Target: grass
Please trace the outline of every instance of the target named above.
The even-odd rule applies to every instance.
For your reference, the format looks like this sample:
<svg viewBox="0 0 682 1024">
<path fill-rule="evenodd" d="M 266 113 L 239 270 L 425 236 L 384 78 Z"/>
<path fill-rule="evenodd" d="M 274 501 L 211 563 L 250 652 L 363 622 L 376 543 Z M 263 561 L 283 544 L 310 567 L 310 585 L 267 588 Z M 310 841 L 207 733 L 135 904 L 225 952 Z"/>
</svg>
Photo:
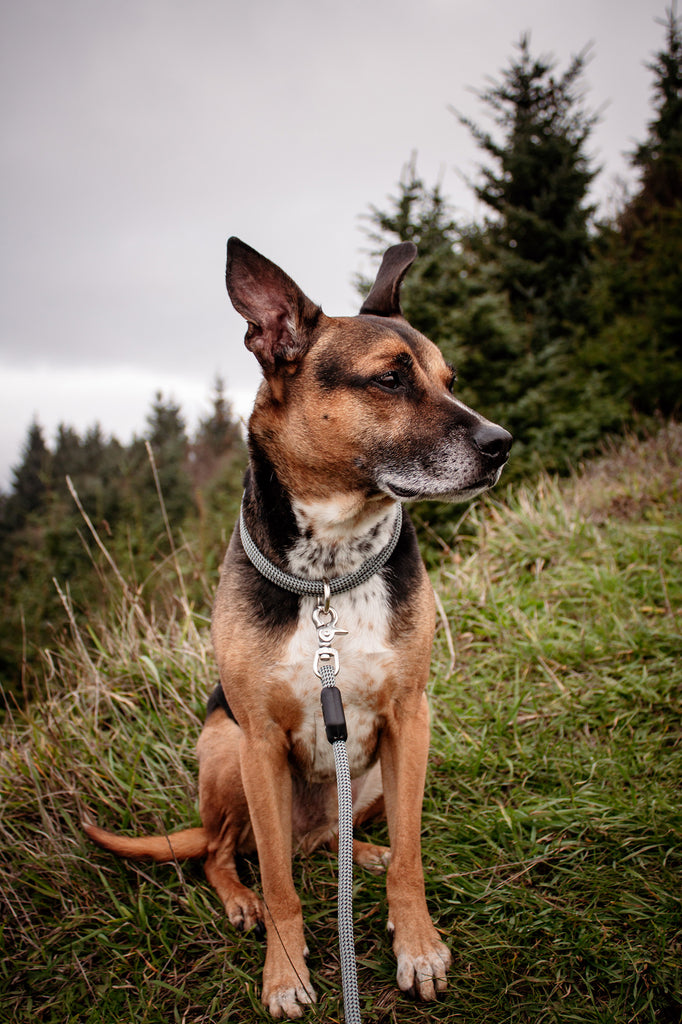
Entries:
<svg viewBox="0 0 682 1024">
<path fill-rule="evenodd" d="M 544 480 L 472 508 L 466 537 L 444 555 L 432 577 L 445 612 L 433 650 L 433 742 L 423 825 L 428 898 L 435 919 L 455 954 L 448 993 L 439 1004 L 413 1004 L 395 989 L 393 957 L 386 934 L 384 880 L 356 872 L 356 934 L 363 1022 L 440 1021 L 494 1024 L 626 1024 L 678 1024 L 682 1016 L 682 559 L 682 428 L 671 426 L 645 443 L 627 442 L 571 481 Z M 221 1024 L 269 1019 L 258 1001 L 263 946 L 231 930 L 198 864 L 151 866 L 121 862 L 89 846 L 79 827 L 80 814 L 88 807 L 102 823 L 137 831 L 197 824 L 194 750 L 206 696 L 215 682 L 206 622 L 181 598 L 173 612 L 155 621 L 111 575 L 110 615 L 45 658 L 51 698 L 7 719 L 2 731 L 0 849 L 1 942 L 0 1021 Z M 308 1020 L 342 1021 L 335 913 L 335 863 L 321 852 L 293 866 L 305 913 L 311 966 L 320 1001 Z M 258 887 L 257 863 L 246 862 L 245 876 Z M 383 825 L 370 834 L 385 839 Z"/>
</svg>

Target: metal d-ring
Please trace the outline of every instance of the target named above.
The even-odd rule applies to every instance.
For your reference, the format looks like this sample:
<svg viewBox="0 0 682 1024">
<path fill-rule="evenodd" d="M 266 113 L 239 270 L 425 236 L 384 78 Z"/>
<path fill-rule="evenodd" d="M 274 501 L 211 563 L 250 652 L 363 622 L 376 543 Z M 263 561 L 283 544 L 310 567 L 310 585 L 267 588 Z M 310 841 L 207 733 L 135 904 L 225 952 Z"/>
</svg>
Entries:
<svg viewBox="0 0 682 1024">
<path fill-rule="evenodd" d="M 331 592 L 330 581 L 325 575 L 322 579 L 323 589 L 323 599 L 320 603 L 319 607 L 321 607 L 325 615 L 329 614 L 330 608 Z"/>
</svg>

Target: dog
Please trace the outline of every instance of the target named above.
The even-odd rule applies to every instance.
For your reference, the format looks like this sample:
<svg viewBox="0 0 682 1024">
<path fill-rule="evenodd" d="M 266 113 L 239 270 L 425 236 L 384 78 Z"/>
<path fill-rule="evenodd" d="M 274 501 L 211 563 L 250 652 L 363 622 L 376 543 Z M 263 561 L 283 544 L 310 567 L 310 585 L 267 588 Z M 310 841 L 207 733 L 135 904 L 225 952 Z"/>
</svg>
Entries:
<svg viewBox="0 0 682 1024">
<path fill-rule="evenodd" d="M 400 307 L 400 287 L 417 249 L 407 241 L 386 250 L 376 279 L 357 317 L 329 317 L 277 266 L 237 238 L 228 241 L 226 284 L 232 304 L 248 324 L 244 343 L 260 363 L 263 376 L 248 427 L 249 459 L 241 513 L 246 534 L 268 562 L 299 578 L 328 580 L 349 574 L 386 549 L 403 502 L 416 499 L 467 501 L 497 483 L 509 455 L 512 435 L 460 402 L 452 393 L 455 375 L 436 346 L 406 322 Z M 268 933 L 261 999 L 273 1017 L 297 1018 L 316 997 L 308 973 L 301 906 L 292 881 L 292 851 L 338 846 L 338 814 L 334 757 L 322 720 L 318 680 L 313 673 L 315 597 L 291 593 L 263 576 L 246 555 L 242 531 L 236 526 L 224 560 L 212 616 L 212 638 L 220 676 L 198 744 L 200 827 L 167 836 L 128 838 L 85 824 L 90 839 L 121 856 L 162 861 L 199 856 L 233 926 Z M 389 560 L 366 581 L 332 599 L 346 636 L 333 637 L 342 661 L 337 683 L 345 706 L 355 825 L 386 814 L 390 848 L 353 840 L 353 859 L 371 872 L 386 872 L 388 918 L 400 989 L 428 1001 L 444 991 L 451 954 L 432 923 L 426 905 L 420 845 L 421 816 L 429 743 L 429 711 L 425 694 L 435 625 L 434 595 L 418 549 L 414 526 L 405 514 Z M 234 857 L 257 851 L 264 900 L 240 882 Z"/>
</svg>

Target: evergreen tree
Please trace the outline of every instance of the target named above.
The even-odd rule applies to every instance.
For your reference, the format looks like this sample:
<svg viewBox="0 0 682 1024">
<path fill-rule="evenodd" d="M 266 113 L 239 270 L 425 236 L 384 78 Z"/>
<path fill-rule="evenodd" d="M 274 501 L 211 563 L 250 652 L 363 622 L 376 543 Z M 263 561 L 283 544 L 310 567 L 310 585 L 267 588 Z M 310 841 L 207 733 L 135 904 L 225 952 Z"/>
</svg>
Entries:
<svg viewBox="0 0 682 1024">
<path fill-rule="evenodd" d="M 585 111 L 582 104 L 581 81 L 586 61 L 585 51 L 572 59 L 565 73 L 555 76 L 556 64 L 552 58 L 531 56 L 529 36 L 523 35 L 517 47 L 517 53 L 500 79 L 478 94 L 497 128 L 497 137 L 461 115 L 457 115 L 492 162 L 480 168 L 481 180 L 475 187 L 476 195 L 492 211 L 481 239 L 500 263 L 500 284 L 508 292 L 513 314 L 519 319 L 534 317 L 530 343 L 539 352 L 568 320 L 575 321 L 587 291 L 591 250 L 589 226 L 594 209 L 586 199 L 596 172 L 590 166 L 585 146 L 598 117 Z"/>
<path fill-rule="evenodd" d="M 650 122 L 647 139 L 637 147 L 632 156 L 632 164 L 641 172 L 641 183 L 638 195 L 630 205 L 629 213 L 636 212 L 639 217 L 646 219 L 647 210 L 653 206 L 672 208 L 682 200 L 682 29 L 672 6 L 667 13 L 667 20 L 659 22 L 666 30 L 666 48 L 656 54 L 654 60 L 647 65 L 654 77 L 653 85 L 655 118 Z"/>
<path fill-rule="evenodd" d="M 0 705 L 3 695 L 32 691 L 25 669 L 25 651 L 32 645 L 26 625 L 36 624 L 38 632 L 43 636 L 49 580 L 42 565 L 43 537 L 43 520 L 49 505 L 50 454 L 40 425 L 35 421 L 30 425 L 19 466 L 14 469 L 11 493 L 3 503 L 0 524 L 0 596 L 4 612 L 0 625 Z"/>
<path fill-rule="evenodd" d="M 136 439 L 125 448 L 114 438 L 105 438 L 98 424 L 81 435 L 70 426 L 61 423 L 51 452 L 37 423 L 30 427 L 21 462 L 14 472 L 12 492 L 0 496 L 0 596 L 6 613 L 0 623 L 0 707 L 4 696 L 20 702 L 40 692 L 41 651 L 51 646 L 56 636 L 71 628 L 53 582 L 53 576 L 70 596 L 74 616 L 92 616 L 109 596 L 103 589 L 101 572 L 109 573 L 103 553 L 95 543 L 64 481 L 68 474 L 84 510 L 127 582 L 161 614 L 176 601 L 177 581 L 160 571 L 168 551 L 168 539 L 154 476 L 144 440 Z M 220 380 L 215 387 L 212 415 L 203 420 L 191 446 L 179 406 L 157 393 L 147 418 L 146 437 L 152 447 L 158 479 L 174 536 L 184 527 L 192 541 L 191 558 L 183 546 L 173 563 L 187 566 L 200 557 L 217 573 L 227 537 L 238 512 L 245 461 L 245 446 Z M 211 452 L 211 470 L 194 493 L 188 470 L 188 449 L 198 447 Z M 188 572 L 185 591 L 200 608 L 209 598 L 202 585 L 203 574 Z"/>
<path fill-rule="evenodd" d="M 84 456 L 81 439 L 76 430 L 62 423 L 58 427 L 54 449 L 50 462 L 50 487 L 62 489 L 66 475 L 74 477 L 80 474 L 84 467 Z"/>
<path fill-rule="evenodd" d="M 171 399 L 166 400 L 160 391 L 155 394 L 150 412 L 146 415 L 147 427 L 145 436 L 155 450 L 159 451 L 166 450 L 184 454 L 184 448 L 187 442 L 186 426 L 179 406 Z"/>
<path fill-rule="evenodd" d="M 22 525 L 30 515 L 38 512 L 44 503 L 48 485 L 49 469 L 49 455 L 42 428 L 35 419 L 29 427 L 27 439 L 24 446 L 20 465 L 13 469 L 12 493 L 8 505 L 8 514 L 11 522 L 15 525 Z"/>
<path fill-rule="evenodd" d="M 412 241 L 418 246 L 419 258 L 407 276 L 401 290 L 401 303 L 407 317 L 415 327 L 444 349 L 452 349 L 454 335 L 453 314 L 465 297 L 464 275 L 466 260 L 462 253 L 459 232 L 438 184 L 429 190 L 417 172 L 415 154 L 404 168 L 398 184 L 398 195 L 389 197 L 389 208 L 382 210 L 372 204 L 365 218 L 368 223 L 367 235 L 372 247 L 372 255 L 378 258 L 388 246 L 401 241 Z M 372 281 L 361 277 L 356 282 L 363 297 L 369 290 Z"/>
<path fill-rule="evenodd" d="M 219 470 L 224 461 L 230 459 L 241 444 L 241 437 L 239 425 L 234 419 L 232 406 L 225 394 L 225 384 L 222 378 L 217 377 L 214 383 L 211 415 L 200 420 L 195 438 L 190 448 L 190 470 L 195 486 L 201 486 L 209 481 Z"/>
<path fill-rule="evenodd" d="M 668 416 L 680 413 L 682 389 L 682 170 L 682 29 L 672 7 L 665 22 L 666 45 L 648 66 L 653 75 L 654 115 L 645 141 L 636 148 L 631 160 L 641 173 L 637 190 L 611 226 L 605 227 L 601 241 L 601 255 L 596 286 L 596 303 L 599 313 L 598 353 L 613 392 L 620 394 L 635 412 L 646 415 L 658 413 Z"/>
<path fill-rule="evenodd" d="M 194 485 L 194 500 L 198 515 L 197 539 L 203 564 L 217 571 L 227 542 L 230 526 L 238 517 L 243 478 L 246 466 L 246 447 L 238 421 L 234 417 L 232 406 L 226 397 L 224 381 L 219 377 L 214 382 L 211 415 L 200 420 L 196 435 L 190 449 L 190 471 Z"/>
<path fill-rule="evenodd" d="M 191 506 L 191 486 L 187 470 L 188 449 L 189 443 L 180 407 L 171 399 L 166 400 L 161 392 L 157 392 L 147 419 L 146 440 L 150 443 L 157 469 L 159 481 L 169 519 L 173 525 L 180 527 Z M 139 465 L 138 470 L 142 478 L 148 481 L 143 490 L 147 496 L 145 512 L 155 522 L 160 533 L 163 527 L 156 491 L 151 475 Z M 146 456 L 140 447 L 140 458 L 148 463 Z"/>
</svg>

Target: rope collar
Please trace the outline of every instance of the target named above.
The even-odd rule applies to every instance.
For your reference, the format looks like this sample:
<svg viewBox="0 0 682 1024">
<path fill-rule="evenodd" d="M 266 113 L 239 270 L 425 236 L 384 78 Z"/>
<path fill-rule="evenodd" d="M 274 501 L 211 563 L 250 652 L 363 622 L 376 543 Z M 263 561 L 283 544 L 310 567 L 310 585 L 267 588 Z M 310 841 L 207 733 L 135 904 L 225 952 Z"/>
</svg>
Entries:
<svg viewBox="0 0 682 1024">
<path fill-rule="evenodd" d="M 386 564 L 394 551 L 400 535 L 403 517 L 402 506 L 398 504 L 393 530 L 388 543 L 382 550 L 370 558 L 354 572 L 330 579 L 309 579 L 291 574 L 281 569 L 266 558 L 252 539 L 245 524 L 243 501 L 239 524 L 241 541 L 245 552 L 253 566 L 269 581 L 279 587 L 295 594 L 324 597 L 327 608 L 329 596 L 346 592 L 366 582 Z"/>
</svg>

